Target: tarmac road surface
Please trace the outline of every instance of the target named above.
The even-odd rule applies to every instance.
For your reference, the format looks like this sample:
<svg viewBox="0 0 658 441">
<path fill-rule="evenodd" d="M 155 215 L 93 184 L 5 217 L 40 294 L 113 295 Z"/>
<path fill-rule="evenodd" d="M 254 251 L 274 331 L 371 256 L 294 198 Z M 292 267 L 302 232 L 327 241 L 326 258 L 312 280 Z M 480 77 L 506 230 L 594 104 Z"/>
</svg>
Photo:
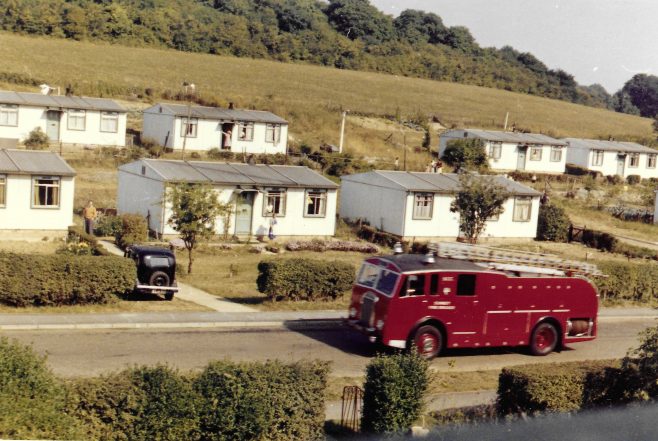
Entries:
<svg viewBox="0 0 658 441">
<path fill-rule="evenodd" d="M 130 365 L 166 363 L 183 370 L 201 370 L 210 360 L 227 359 L 238 361 L 251 361 L 273 359 L 288 361 L 307 359 L 318 359 L 332 361 L 332 376 L 359 376 L 375 352 L 375 348 L 362 336 L 344 327 L 337 320 L 321 324 L 301 326 L 274 326 L 267 328 L 140 329 L 93 330 L 87 329 L 76 330 L 56 329 L 13 331 L 1 331 L 0 336 L 7 336 L 32 345 L 37 352 L 48 356 L 48 363 L 57 375 L 68 377 L 77 376 L 92 376 L 121 369 Z M 463 371 L 493 369 L 522 364 L 616 358 L 623 357 L 629 348 L 637 346 L 639 331 L 657 324 L 656 319 L 649 317 L 603 318 L 599 323 L 599 337 L 594 341 L 573 344 L 569 349 L 543 357 L 532 357 L 522 348 L 483 349 L 475 350 L 449 350 L 432 362 L 432 368 L 439 371 Z"/>
</svg>

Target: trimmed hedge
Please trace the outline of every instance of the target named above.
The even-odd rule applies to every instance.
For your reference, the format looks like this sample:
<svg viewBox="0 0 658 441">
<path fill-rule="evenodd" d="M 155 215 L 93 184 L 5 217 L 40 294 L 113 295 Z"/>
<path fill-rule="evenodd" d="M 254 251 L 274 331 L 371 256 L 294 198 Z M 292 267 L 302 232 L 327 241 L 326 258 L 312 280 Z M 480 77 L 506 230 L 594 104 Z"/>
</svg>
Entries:
<svg viewBox="0 0 658 441">
<path fill-rule="evenodd" d="M 289 251 L 313 251 L 317 252 L 332 251 L 355 252 L 367 253 L 372 254 L 379 253 L 379 247 L 373 244 L 361 242 L 349 241 L 314 240 L 309 241 L 291 241 L 286 244 L 286 249 Z"/>
<path fill-rule="evenodd" d="M 355 275 L 355 268 L 352 264 L 336 261 L 328 261 L 297 258 L 289 259 L 261 261 L 258 265 L 259 274 L 257 280 L 258 290 L 267 295 L 270 300 L 275 301 L 283 299 L 288 300 L 324 300 L 335 299 L 351 288 Z"/>
<path fill-rule="evenodd" d="M 34 306 L 106 303 L 132 290 L 136 276 L 136 268 L 131 260 L 113 256 L 100 257 L 90 256 L 50 255 L 33 255 L 6 253 L 0 253 L 0 303 L 12 306 Z"/>
<path fill-rule="evenodd" d="M 200 411 L 200 430 L 203 440 L 212 441 L 235 440 L 267 440 L 272 441 L 305 440 L 311 441 L 324 439 L 323 429 L 325 416 L 324 396 L 329 368 L 327 362 L 301 362 L 286 364 L 276 361 L 269 361 L 265 363 L 234 363 L 226 361 L 211 362 L 194 382 L 195 391 L 201 396 Z"/>
<path fill-rule="evenodd" d="M 599 293 L 603 300 L 627 300 L 641 302 L 648 302 L 658 299 L 658 265 L 649 262 L 645 263 L 627 262 L 611 262 L 601 261 L 596 264 L 602 272 L 609 277 L 603 278 L 597 278 L 596 283 Z"/>
<path fill-rule="evenodd" d="M 625 377 L 622 373 L 619 360 L 576 362 L 531 365 L 503 369 L 499 377 L 497 408 L 499 415 L 518 414 L 530 414 L 549 411 L 556 412 L 569 412 L 604 404 L 614 404 L 622 401 Z"/>
<path fill-rule="evenodd" d="M 408 431 L 416 420 L 422 415 L 423 407 L 423 398 L 429 383 L 428 368 L 428 363 L 413 351 L 406 354 L 400 354 L 389 356 L 378 356 L 370 362 L 366 369 L 361 426 L 362 431 L 369 433 L 383 434 L 388 433 L 402 433 Z"/>
</svg>

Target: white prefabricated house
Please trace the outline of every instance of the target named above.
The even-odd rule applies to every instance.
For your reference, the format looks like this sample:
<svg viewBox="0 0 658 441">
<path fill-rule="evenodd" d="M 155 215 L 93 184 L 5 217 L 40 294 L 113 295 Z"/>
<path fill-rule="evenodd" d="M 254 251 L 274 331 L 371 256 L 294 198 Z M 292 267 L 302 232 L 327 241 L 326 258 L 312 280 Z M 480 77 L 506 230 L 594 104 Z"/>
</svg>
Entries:
<svg viewBox="0 0 658 441">
<path fill-rule="evenodd" d="M 251 110 L 225 109 L 212 107 L 182 105 L 178 104 L 159 103 L 143 111 L 143 138 L 153 139 L 162 146 L 175 150 L 183 150 L 205 151 L 215 148 L 236 153 L 265 154 L 286 153 L 287 147 L 288 125 L 287 121 L 271 112 Z"/>
<path fill-rule="evenodd" d="M 625 179 L 630 175 L 638 175 L 643 179 L 654 178 L 658 177 L 657 158 L 658 150 L 653 149 L 633 142 L 609 141 L 572 138 L 563 139 L 568 145 L 567 162 L 607 176 L 617 175 Z"/>
<path fill-rule="evenodd" d="M 234 209 L 228 225 L 228 234 L 240 237 L 267 237 L 271 225 L 276 236 L 299 236 L 326 237 L 333 236 L 335 232 L 337 194 L 337 185 L 311 169 L 302 166 L 258 165 L 231 163 L 142 159 L 119 167 L 117 208 L 119 213 L 132 213 L 144 216 L 148 222 L 149 229 L 161 236 L 169 236 L 178 234 L 167 224 L 172 212 L 165 202 L 168 187 L 180 183 L 203 183 L 211 185 L 216 191 L 221 202 L 231 204 Z M 220 235 L 224 233 L 225 218 L 219 217 L 216 222 L 216 232 Z"/>
<path fill-rule="evenodd" d="M 74 184 L 76 172 L 55 152 L 0 149 L 0 237 L 11 239 L 53 237 L 65 236 L 69 226 L 73 224 Z"/>
<path fill-rule="evenodd" d="M 492 170 L 509 171 L 523 171 L 556 174 L 564 173 L 566 166 L 566 142 L 541 134 L 481 130 L 471 129 L 457 129 L 444 132 L 440 137 L 439 150 L 439 156 L 442 158 L 449 141 L 457 139 L 479 139 L 483 142 L 489 165 Z"/>
<path fill-rule="evenodd" d="M 380 170 L 345 176 L 341 177 L 340 216 L 352 222 L 360 219 L 381 230 L 400 236 L 405 239 L 430 240 L 441 238 L 455 239 L 460 236 L 459 221 L 459 214 L 450 212 L 450 206 L 460 187 L 459 175 L 453 174 L 445 174 Z M 536 238 L 540 193 L 528 187 L 500 176 L 487 176 L 505 188 L 512 195 L 505 203 L 503 213 L 496 219 L 489 220 L 481 238 Z"/>
<path fill-rule="evenodd" d="M 15 146 L 26 139 L 33 130 L 38 127 L 42 129 L 52 143 L 57 143 L 87 146 L 125 146 L 127 110 L 110 99 L 69 96 L 43 95 L 44 94 L 7 91 L 0 91 L 0 139 L 5 146 L 10 145 Z"/>
</svg>

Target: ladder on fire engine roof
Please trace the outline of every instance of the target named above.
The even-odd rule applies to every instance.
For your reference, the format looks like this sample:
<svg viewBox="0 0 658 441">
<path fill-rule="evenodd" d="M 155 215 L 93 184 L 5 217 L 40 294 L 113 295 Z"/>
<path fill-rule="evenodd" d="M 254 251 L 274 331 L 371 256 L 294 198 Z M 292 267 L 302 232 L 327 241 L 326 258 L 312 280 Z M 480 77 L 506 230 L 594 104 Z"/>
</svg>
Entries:
<svg viewBox="0 0 658 441">
<path fill-rule="evenodd" d="M 547 275 L 566 275 L 603 276 L 602 272 L 593 264 L 565 260 L 553 255 L 475 245 L 459 243 L 451 243 L 442 242 L 432 244 L 431 248 L 438 257 L 457 259 L 486 263 L 489 268 L 504 271 L 532 273 Z"/>
</svg>

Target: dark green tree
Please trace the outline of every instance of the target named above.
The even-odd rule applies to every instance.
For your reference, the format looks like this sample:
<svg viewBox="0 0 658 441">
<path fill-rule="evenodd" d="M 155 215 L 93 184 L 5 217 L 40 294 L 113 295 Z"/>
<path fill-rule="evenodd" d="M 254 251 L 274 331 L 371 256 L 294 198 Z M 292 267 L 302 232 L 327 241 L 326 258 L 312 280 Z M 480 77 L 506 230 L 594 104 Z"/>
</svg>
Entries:
<svg viewBox="0 0 658 441">
<path fill-rule="evenodd" d="M 546 241 L 565 242 L 568 240 L 569 232 L 569 228 L 571 223 L 564 209 L 548 203 L 541 205 L 539 209 L 537 233 L 537 239 Z"/>
<path fill-rule="evenodd" d="M 626 83 L 622 89 L 622 93 L 626 93 L 631 102 L 639 111 L 641 116 L 652 118 L 658 115 L 658 77 L 652 75 L 638 74 Z"/>
<path fill-rule="evenodd" d="M 370 4 L 368 0 L 330 0 L 329 5 L 325 11 L 330 24 L 339 32 L 343 35 L 353 40 L 357 39 L 361 39 L 370 44 L 375 44 L 387 41 L 393 39 L 395 34 L 393 25 L 393 21 L 390 17 L 385 15 L 375 7 Z"/>
<path fill-rule="evenodd" d="M 417 10 L 404 10 L 399 16 L 395 18 L 393 23 L 399 37 L 400 38 L 412 44 L 422 43 L 439 44 L 444 42 L 448 32 L 440 17 L 435 14 Z"/>
<path fill-rule="evenodd" d="M 479 139 L 474 139 L 463 138 L 448 141 L 447 146 L 441 159 L 452 167 L 458 172 L 464 170 L 476 170 L 488 167 L 488 162 L 483 141 Z"/>
</svg>

